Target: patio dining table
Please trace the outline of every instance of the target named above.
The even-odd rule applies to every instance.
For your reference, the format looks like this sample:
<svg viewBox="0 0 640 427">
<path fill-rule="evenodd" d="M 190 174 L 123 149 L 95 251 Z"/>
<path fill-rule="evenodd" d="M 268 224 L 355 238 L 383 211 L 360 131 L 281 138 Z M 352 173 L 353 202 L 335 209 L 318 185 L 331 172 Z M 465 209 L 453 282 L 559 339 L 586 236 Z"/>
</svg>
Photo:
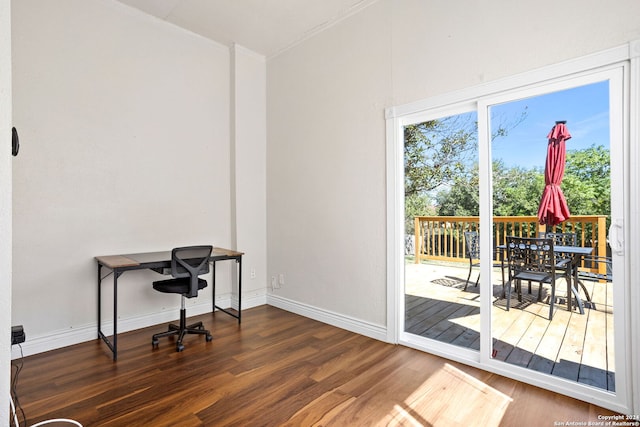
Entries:
<svg viewBox="0 0 640 427">
<path fill-rule="evenodd" d="M 574 295 L 580 314 L 584 314 L 584 303 L 575 285 L 579 283 L 578 274 L 578 267 L 583 257 L 591 254 L 593 251 L 593 247 L 573 246 L 564 246 L 558 245 L 554 247 L 554 252 L 566 254 L 571 256 L 570 270 L 571 274 L 567 276 L 567 305 L 568 311 L 572 312 L 572 294 Z M 506 245 L 497 245 L 497 249 L 506 250 Z M 587 292 L 586 296 L 587 300 L 591 300 Z"/>
</svg>

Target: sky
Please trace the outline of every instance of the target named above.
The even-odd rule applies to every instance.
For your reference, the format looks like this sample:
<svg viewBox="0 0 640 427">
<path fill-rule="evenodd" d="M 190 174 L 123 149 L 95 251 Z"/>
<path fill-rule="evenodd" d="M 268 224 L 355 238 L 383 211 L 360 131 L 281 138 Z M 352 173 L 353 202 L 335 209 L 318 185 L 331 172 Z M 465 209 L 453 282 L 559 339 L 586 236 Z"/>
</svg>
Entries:
<svg viewBox="0 0 640 427">
<path fill-rule="evenodd" d="M 523 112 L 527 113 L 526 118 L 514 128 L 509 131 L 507 136 L 494 139 L 492 146 L 492 155 L 494 160 L 499 158 L 503 159 L 507 167 L 520 166 L 527 168 L 536 167 L 544 168 L 548 135 L 556 121 L 567 120 L 566 126 L 572 136 L 566 143 L 566 149 L 571 150 L 587 148 L 593 145 L 602 145 L 609 149 L 609 83 L 605 81 L 549 94 L 521 100 L 491 107 L 492 129 L 495 123 L 516 123 Z"/>
</svg>

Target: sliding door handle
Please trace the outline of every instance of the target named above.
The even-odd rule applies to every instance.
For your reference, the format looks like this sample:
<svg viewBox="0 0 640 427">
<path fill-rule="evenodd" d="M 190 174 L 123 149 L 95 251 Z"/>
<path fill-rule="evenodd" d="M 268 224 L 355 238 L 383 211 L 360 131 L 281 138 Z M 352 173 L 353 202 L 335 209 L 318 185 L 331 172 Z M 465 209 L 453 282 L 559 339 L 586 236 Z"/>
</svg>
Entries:
<svg viewBox="0 0 640 427">
<path fill-rule="evenodd" d="M 624 242 L 623 223 L 623 219 L 614 219 L 609 227 L 607 240 L 613 252 L 618 255 L 624 255 Z"/>
</svg>

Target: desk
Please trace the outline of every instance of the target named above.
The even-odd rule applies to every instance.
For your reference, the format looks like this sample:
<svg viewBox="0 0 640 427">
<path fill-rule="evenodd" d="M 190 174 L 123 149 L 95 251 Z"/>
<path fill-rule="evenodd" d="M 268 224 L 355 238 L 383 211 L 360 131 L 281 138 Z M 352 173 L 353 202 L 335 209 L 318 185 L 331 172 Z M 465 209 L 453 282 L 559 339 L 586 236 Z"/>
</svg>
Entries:
<svg viewBox="0 0 640 427">
<path fill-rule="evenodd" d="M 117 301 L 118 279 L 125 271 L 149 269 L 159 272 L 171 268 L 171 251 L 163 251 L 161 252 L 141 253 L 120 255 L 96 256 L 98 276 L 98 337 L 104 341 L 113 353 L 113 361 L 117 360 Z M 241 323 L 241 296 L 242 270 L 241 265 L 243 253 L 223 248 L 214 248 L 209 259 L 212 264 L 212 280 L 213 298 L 212 311 L 219 310 L 236 318 Z M 235 260 L 238 266 L 238 306 L 237 315 L 216 305 L 215 296 L 216 261 Z M 101 329 L 101 299 L 102 280 L 113 273 L 113 337 L 111 342 Z M 112 271 L 103 277 L 102 272 L 103 267 Z"/>
<path fill-rule="evenodd" d="M 572 302 L 571 293 L 575 296 L 580 314 L 584 314 L 584 304 L 574 284 L 575 283 L 579 283 L 578 276 L 578 267 L 582 258 L 587 255 L 590 255 L 593 251 L 593 247 L 568 246 L 554 245 L 554 252 L 558 252 L 571 255 L 571 273 L 572 273 L 567 281 L 567 307 L 570 312 L 572 311 Z M 507 249 L 506 245 L 498 245 L 497 249 L 505 250 Z M 588 301 L 589 299 L 589 294 L 585 291 Z"/>
</svg>

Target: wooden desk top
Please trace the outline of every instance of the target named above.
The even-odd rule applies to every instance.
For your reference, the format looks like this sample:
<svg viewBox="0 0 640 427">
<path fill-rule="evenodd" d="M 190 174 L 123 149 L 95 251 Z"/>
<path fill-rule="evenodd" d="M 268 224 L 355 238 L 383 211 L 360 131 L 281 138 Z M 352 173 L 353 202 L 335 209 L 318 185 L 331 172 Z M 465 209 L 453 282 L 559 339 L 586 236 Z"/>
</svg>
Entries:
<svg viewBox="0 0 640 427">
<path fill-rule="evenodd" d="M 122 255 L 113 255 L 109 256 L 96 256 L 95 259 L 100 263 L 111 269 L 125 267 L 138 266 L 139 262 L 126 257 Z"/>
<path fill-rule="evenodd" d="M 215 247 L 214 246 L 211 257 L 219 256 L 223 256 L 236 257 L 244 255 L 244 252 L 241 252 L 223 248 Z"/>
<path fill-rule="evenodd" d="M 167 261 L 168 263 L 171 259 L 171 251 L 161 251 L 159 252 L 138 253 L 132 254 L 118 255 L 98 256 L 94 257 L 97 262 L 111 269 L 116 268 L 135 267 L 146 263 Z M 210 258 L 213 259 L 236 258 L 241 257 L 245 253 L 223 248 L 214 247 Z"/>
</svg>

